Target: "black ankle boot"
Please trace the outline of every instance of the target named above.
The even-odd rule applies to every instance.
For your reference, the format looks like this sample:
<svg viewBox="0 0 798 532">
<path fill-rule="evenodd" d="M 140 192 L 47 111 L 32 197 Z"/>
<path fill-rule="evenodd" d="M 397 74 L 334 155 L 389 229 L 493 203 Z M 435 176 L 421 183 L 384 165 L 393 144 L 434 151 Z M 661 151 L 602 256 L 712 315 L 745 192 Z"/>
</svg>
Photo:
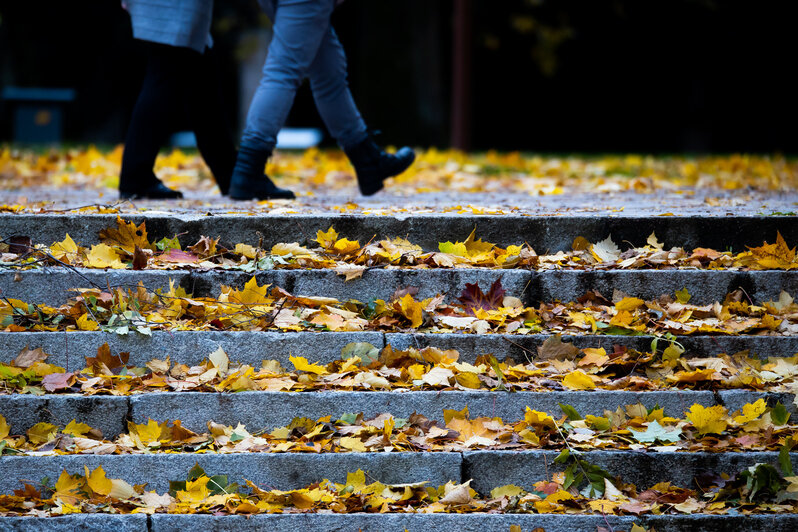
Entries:
<svg viewBox="0 0 798 532">
<path fill-rule="evenodd" d="M 344 150 L 354 167 L 356 172 L 360 192 L 365 196 L 373 195 L 382 189 L 384 180 L 400 174 L 410 167 L 415 159 L 415 152 L 410 147 L 403 147 L 395 154 L 390 154 L 381 149 L 370 135 L 363 141 L 356 145 Z"/>
<path fill-rule="evenodd" d="M 229 192 L 231 198 L 237 200 L 247 200 L 256 199 L 260 200 L 273 199 L 296 199 L 294 193 L 288 190 L 277 187 L 264 172 L 265 165 L 270 153 L 242 144 L 239 149 L 235 167 L 233 171 Z"/>
<path fill-rule="evenodd" d="M 155 182 L 143 187 L 136 189 L 120 189 L 120 199 L 179 199 L 183 198 L 183 194 L 179 191 L 173 190 L 167 187 L 155 178 Z"/>
</svg>

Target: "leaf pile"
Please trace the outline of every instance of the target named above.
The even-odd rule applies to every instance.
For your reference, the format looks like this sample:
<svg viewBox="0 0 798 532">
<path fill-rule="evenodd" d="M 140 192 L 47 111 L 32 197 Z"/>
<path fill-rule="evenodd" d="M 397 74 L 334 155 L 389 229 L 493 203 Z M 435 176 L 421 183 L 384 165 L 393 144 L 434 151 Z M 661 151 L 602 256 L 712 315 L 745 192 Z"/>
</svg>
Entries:
<svg viewBox="0 0 798 532">
<path fill-rule="evenodd" d="M 730 191 L 746 189 L 765 190 L 793 190 L 797 188 L 798 163 L 783 157 L 738 155 L 697 157 L 646 157 L 638 155 L 594 157 L 557 157 L 525 156 L 517 152 L 507 153 L 466 154 L 458 151 L 440 151 L 433 148 L 419 153 L 413 167 L 393 181 L 390 188 L 400 194 L 415 194 L 429 192 L 501 192 L 515 190 L 534 196 L 583 191 L 605 193 L 625 191 L 647 193 L 657 190 L 669 191 L 690 188 Z M 7 189 L 32 186 L 98 188 L 117 188 L 122 151 L 121 145 L 109 152 L 103 152 L 92 146 L 39 154 L 30 150 L 23 150 L 0 146 L 0 187 Z M 278 152 L 270 160 L 267 172 L 285 186 L 300 187 L 310 192 L 327 192 L 353 187 L 354 171 L 341 150 L 323 151 L 313 148 L 299 154 Z M 155 171 L 168 185 L 186 190 L 210 191 L 213 187 L 209 172 L 199 155 L 176 150 L 157 158 Z"/>
<path fill-rule="evenodd" d="M 773 357 L 763 360 L 750 357 L 747 352 L 706 358 L 680 357 L 681 350 L 674 343 L 660 354 L 639 352 L 618 346 L 608 354 L 604 348 L 579 349 L 553 336 L 540 347 L 537 362 L 517 363 L 510 359 L 500 362 L 492 355 L 481 355 L 474 363 L 460 362 L 458 351 L 433 348 L 395 350 L 389 346 L 381 350 L 367 343 L 354 343 L 344 347 L 342 359 L 325 364 L 311 363 L 303 356 L 289 356 L 294 370 L 285 369 L 278 360 L 264 360 L 260 368 L 231 362 L 221 347 L 198 365 L 173 364 L 168 360 L 151 360 L 144 368 L 126 365 L 129 353 L 112 354 L 107 344 L 100 347 L 96 356 L 86 358 L 86 368 L 67 372 L 64 368 L 45 362 L 47 355 L 39 350 L 26 349 L 10 364 L 0 363 L 0 393 L 70 393 L 122 395 L 161 391 L 229 392 L 252 391 L 285 391 L 298 392 L 324 390 L 356 391 L 385 390 L 498 390 L 513 391 L 624 390 L 636 391 L 682 389 L 714 390 L 737 389 L 795 393 L 798 389 L 798 355 L 789 358 Z"/>
<path fill-rule="evenodd" d="M 141 485 L 134 486 L 121 479 L 109 479 L 102 467 L 74 474 L 63 471 L 53 486 L 37 487 L 26 483 L 12 495 L 0 495 L 0 516 L 55 516 L 82 513 L 146 514 L 163 513 L 181 514 L 248 515 L 271 513 L 388 513 L 470 513 L 477 512 L 547 514 L 551 513 L 636 515 L 657 514 L 730 513 L 795 513 L 798 509 L 795 494 L 798 490 L 798 477 L 785 476 L 772 465 L 758 464 L 731 477 L 707 476 L 701 490 L 678 487 L 665 481 L 642 491 L 577 458 L 580 469 L 590 471 L 588 479 L 572 474 L 570 468 L 564 473 L 554 473 L 551 479 L 535 482 L 529 491 L 514 485 L 495 487 L 487 497 L 483 497 L 470 487 L 471 480 L 461 484 L 452 481 L 440 487 L 427 486 L 428 482 L 394 485 L 377 482 L 367 483 L 363 470 L 348 474 L 345 483 L 336 483 L 326 479 L 302 489 L 289 490 L 263 489 L 247 480 L 244 487 L 230 483 L 227 475 L 209 475 L 197 464 L 190 470 L 185 480 L 170 481 L 170 492 L 159 494 Z M 566 454 L 561 461 L 569 461 Z"/>
<path fill-rule="evenodd" d="M 779 300 L 756 305 L 749 301 L 743 289 L 728 294 L 724 301 L 708 305 L 690 305 L 687 290 L 678 290 L 674 297 L 664 295 L 648 302 L 616 291 L 612 300 L 595 291 L 589 291 L 575 302 L 541 302 L 538 308 L 527 307 L 516 297 L 504 297 L 499 279 L 485 296 L 477 285 L 469 285 L 457 302 L 445 303 L 443 295 L 416 301 L 410 289 L 397 291 L 389 301 L 378 299 L 365 303 L 354 300 L 343 302 L 324 296 L 295 296 L 277 286 L 259 285 L 254 275 L 241 290 L 222 285 L 219 298 L 193 297 L 170 281 L 169 290 L 147 291 L 141 282 L 136 289 L 74 289 L 81 294 L 57 308 L 6 298 L 0 299 L 0 326 L 6 331 L 102 330 L 126 334 L 132 330 L 149 335 L 152 329 L 166 330 L 403 331 L 530 334 L 543 332 L 635 335 L 744 334 L 795 334 L 798 330 L 798 305 L 788 293 L 782 292 Z"/>
<path fill-rule="evenodd" d="M 766 243 L 739 253 L 703 248 L 688 251 L 679 247 L 665 249 L 652 232 L 645 246 L 621 250 L 610 236 L 601 242 L 591 243 L 581 236 L 575 239 L 571 251 L 540 255 L 526 242 L 504 248 L 477 238 L 474 230 L 464 241 L 439 243 L 438 250 L 429 252 L 401 237 L 362 244 L 343 237 L 332 227 L 325 231 L 318 231 L 315 239 L 305 242 L 277 243 L 268 250 L 242 243 L 223 246 L 218 238 L 202 237 L 198 242 L 183 249 L 178 236 L 149 242 L 145 222 L 138 225 L 118 217 L 117 226 L 105 229 L 99 233 L 100 243 L 87 247 L 78 244 L 67 234 L 65 239 L 50 245 L 22 246 L 0 242 L 0 266 L 30 268 L 48 266 L 69 266 L 105 269 L 220 269 L 252 272 L 273 269 L 333 269 L 348 279 L 360 277 L 369 268 L 427 269 L 432 268 L 467 268 L 524 269 L 538 271 L 566 269 L 584 270 L 636 269 L 789 270 L 798 269 L 796 247 L 790 248 L 779 233 L 774 244 Z"/>
<path fill-rule="evenodd" d="M 444 425 L 415 413 L 407 418 L 399 418 L 387 413 L 368 418 L 362 414 L 346 414 L 335 420 L 328 416 L 317 419 L 296 418 L 286 426 L 249 432 L 244 425 L 228 426 L 208 421 L 208 432 L 200 434 L 183 427 L 179 420 L 158 422 L 151 419 L 146 423 L 128 422 L 128 433 L 119 435 L 114 441 L 104 440 L 101 431 L 74 420 L 62 429 L 50 423 L 40 422 L 30 428 L 25 435 L 11 436 L 11 428 L 0 414 L 0 454 L 60 455 L 65 454 L 132 454 L 157 452 L 276 453 L 409 452 L 462 452 L 472 450 L 579 449 L 584 450 L 609 449 L 698 452 L 765 451 L 790 450 L 798 441 L 798 425 L 789 425 L 789 415 L 784 405 L 768 408 L 763 399 L 743 406 L 741 411 L 730 413 L 722 406 L 704 407 L 695 403 L 682 418 L 665 417 L 662 408 L 647 409 L 640 403 L 604 412 L 604 416 L 581 416 L 570 405 L 563 405 L 564 416 L 556 420 L 550 415 L 527 407 L 521 421 L 509 423 L 497 417 L 470 418 L 468 410 L 443 410 Z"/>
</svg>

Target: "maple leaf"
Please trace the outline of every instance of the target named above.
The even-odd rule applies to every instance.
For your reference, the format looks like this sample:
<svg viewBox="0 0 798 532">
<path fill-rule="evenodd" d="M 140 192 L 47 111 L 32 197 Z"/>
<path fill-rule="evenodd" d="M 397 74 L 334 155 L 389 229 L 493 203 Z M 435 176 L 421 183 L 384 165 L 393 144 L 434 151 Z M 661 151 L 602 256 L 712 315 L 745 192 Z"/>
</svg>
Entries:
<svg viewBox="0 0 798 532">
<path fill-rule="evenodd" d="M 591 252 L 596 259 L 601 262 L 616 262 L 620 257 L 621 251 L 612 240 L 611 235 L 609 235 L 606 239 L 597 243 L 592 245 L 590 249 Z"/>
<path fill-rule="evenodd" d="M 338 234 L 332 226 L 325 232 L 321 230 L 317 231 L 317 238 L 314 240 L 319 243 L 322 248 L 326 249 L 330 249 L 334 245 L 338 238 Z"/>
<path fill-rule="evenodd" d="M 475 309 L 490 310 L 495 310 L 501 307 L 503 302 L 506 291 L 503 289 L 500 278 L 494 281 L 487 294 L 483 293 L 477 283 L 466 283 L 466 287 L 457 299 L 461 302 L 469 314 L 475 315 Z"/>
<path fill-rule="evenodd" d="M 113 484 L 110 479 L 108 479 L 103 469 L 100 465 L 90 473 L 88 467 L 84 466 L 85 475 L 88 486 L 93 492 L 99 495 L 106 496 L 110 494 L 113 488 Z"/>
<path fill-rule="evenodd" d="M 56 258 L 67 263 L 71 264 L 78 254 L 78 247 L 68 233 L 63 241 L 54 243 L 50 247 L 50 253 Z"/>
<path fill-rule="evenodd" d="M 149 242 L 147 238 L 147 232 L 143 221 L 138 227 L 132 222 L 127 222 L 117 215 L 117 228 L 107 228 L 100 231 L 99 236 L 102 242 L 107 245 L 120 247 L 132 255 L 136 246 L 145 249 L 153 250 L 154 248 Z"/>
<path fill-rule="evenodd" d="M 53 392 L 71 387 L 74 383 L 76 379 L 74 373 L 69 372 L 67 373 L 54 373 L 43 376 L 42 383 L 45 390 L 49 392 Z"/>
<path fill-rule="evenodd" d="M 727 413 L 727 409 L 720 405 L 718 405 L 706 408 L 698 404 L 694 404 L 690 409 L 686 416 L 701 435 L 708 434 L 719 434 L 726 430 L 728 423 L 723 419 Z"/>
<path fill-rule="evenodd" d="M 245 305 L 267 305 L 273 301 L 268 295 L 270 284 L 266 284 L 262 286 L 258 285 L 256 277 L 252 276 L 241 291 L 227 287 L 227 295 L 228 301 Z"/>
</svg>

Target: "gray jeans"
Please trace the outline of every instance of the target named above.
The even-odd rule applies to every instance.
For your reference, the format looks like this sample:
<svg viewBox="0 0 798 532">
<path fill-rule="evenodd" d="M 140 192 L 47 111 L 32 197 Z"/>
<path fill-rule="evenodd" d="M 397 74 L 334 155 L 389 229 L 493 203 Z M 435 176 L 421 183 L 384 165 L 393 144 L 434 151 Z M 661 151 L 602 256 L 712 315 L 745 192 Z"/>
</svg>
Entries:
<svg viewBox="0 0 798 532">
<path fill-rule="evenodd" d="M 336 4 L 336 0 L 275 0 L 265 8 L 273 21 L 273 36 L 263 70 L 263 75 L 249 108 L 246 127 L 241 142 L 270 151 L 274 148 L 278 131 L 284 125 L 301 82 L 308 77 L 317 108 L 330 133 L 343 148 L 355 145 L 367 137 L 367 130 L 348 88 L 345 53 L 331 25 L 330 18 Z"/>
</svg>

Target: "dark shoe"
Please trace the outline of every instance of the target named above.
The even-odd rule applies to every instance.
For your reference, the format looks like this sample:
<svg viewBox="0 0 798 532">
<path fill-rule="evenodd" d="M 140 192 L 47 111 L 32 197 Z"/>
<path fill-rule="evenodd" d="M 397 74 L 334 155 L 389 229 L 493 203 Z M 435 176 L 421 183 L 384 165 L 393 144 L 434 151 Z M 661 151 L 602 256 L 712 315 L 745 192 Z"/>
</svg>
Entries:
<svg viewBox="0 0 798 532">
<path fill-rule="evenodd" d="M 415 159 L 415 152 L 410 147 L 403 147 L 394 154 L 387 153 L 378 146 L 371 136 L 358 144 L 344 150 L 355 169 L 360 191 L 364 196 L 370 196 L 380 191 L 383 187 L 383 181 L 388 178 L 399 175 L 412 165 Z"/>
<path fill-rule="evenodd" d="M 229 195 L 231 199 L 240 200 L 247 200 L 256 199 L 260 200 L 273 199 L 296 199 L 292 191 L 277 187 L 264 172 L 265 165 L 270 153 L 242 144 L 239 150 L 229 189 Z"/>
<path fill-rule="evenodd" d="M 183 194 L 179 191 L 173 190 L 167 187 L 159 181 L 158 182 L 142 189 L 129 191 L 120 190 L 120 199 L 179 199 L 183 198 Z"/>
</svg>

